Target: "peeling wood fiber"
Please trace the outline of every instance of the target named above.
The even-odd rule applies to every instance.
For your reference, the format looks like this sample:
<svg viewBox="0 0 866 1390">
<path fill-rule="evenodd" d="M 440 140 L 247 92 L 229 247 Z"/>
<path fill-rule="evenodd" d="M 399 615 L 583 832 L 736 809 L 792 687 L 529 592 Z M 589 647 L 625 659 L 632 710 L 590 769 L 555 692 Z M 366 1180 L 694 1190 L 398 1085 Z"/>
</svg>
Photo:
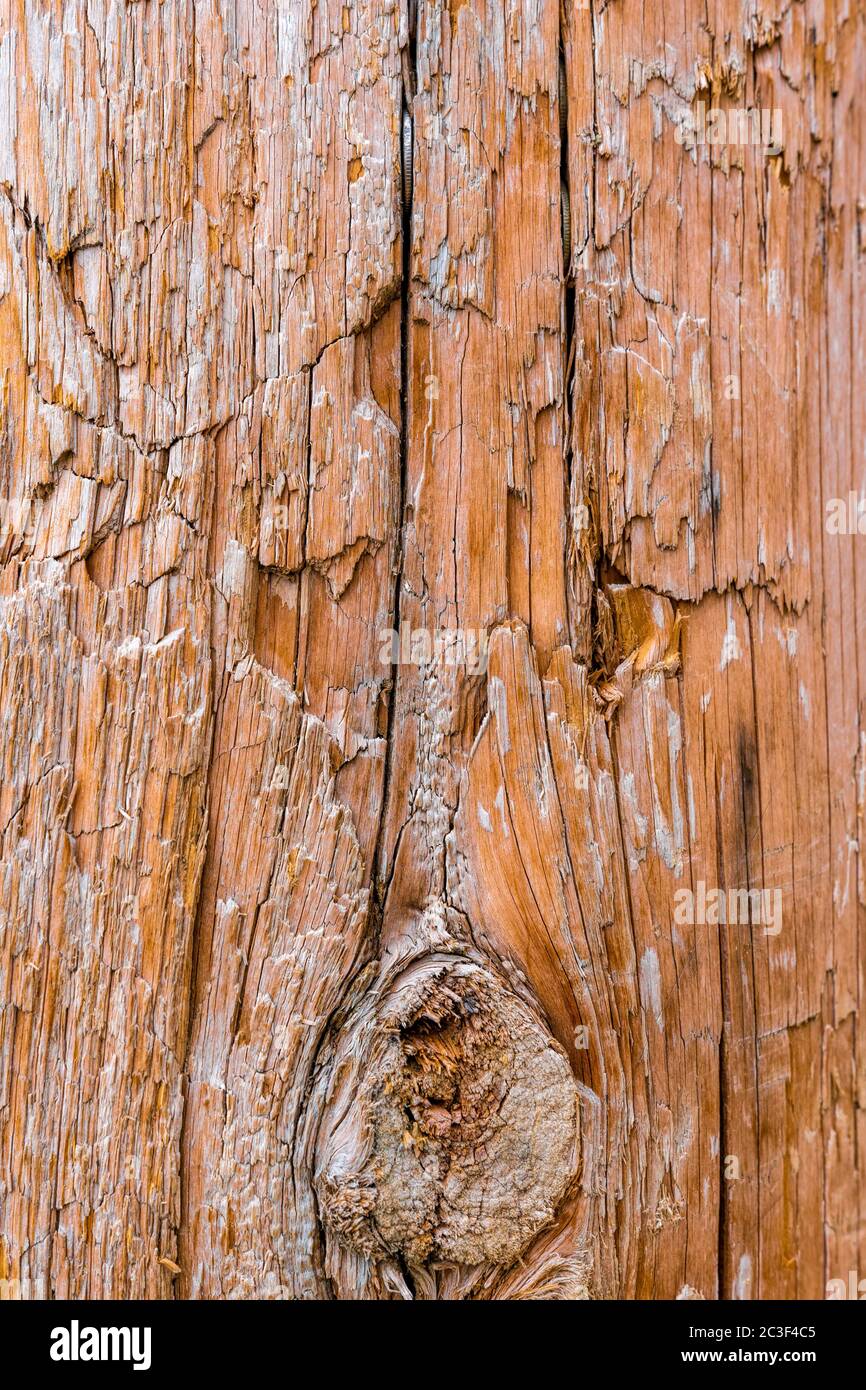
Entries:
<svg viewBox="0 0 866 1390">
<path fill-rule="evenodd" d="M 863 304 L 866 189 L 866 12 L 862 0 L 692 3 L 673 25 L 660 0 L 407 0 L 0 0 L 0 1281 L 30 1297 L 352 1299 L 823 1298 L 828 1280 L 866 1267 L 864 1086 L 866 673 L 859 627 L 866 535 L 827 526 L 828 503 L 866 492 Z M 682 891 L 779 895 L 778 925 L 682 920 Z"/>
</svg>

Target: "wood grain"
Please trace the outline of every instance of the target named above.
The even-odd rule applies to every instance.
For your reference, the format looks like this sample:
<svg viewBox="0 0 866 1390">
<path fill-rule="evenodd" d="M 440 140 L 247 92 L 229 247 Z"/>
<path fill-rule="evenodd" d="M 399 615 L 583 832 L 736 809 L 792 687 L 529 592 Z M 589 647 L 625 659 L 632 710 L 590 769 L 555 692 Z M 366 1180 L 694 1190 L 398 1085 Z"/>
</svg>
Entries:
<svg viewBox="0 0 866 1390">
<path fill-rule="evenodd" d="M 864 1083 L 866 676 L 859 618 L 866 538 L 827 525 L 828 503 L 864 494 L 863 307 L 866 12 L 861 0 L 638 5 L 635 0 L 236 0 L 0 0 L 0 1288 L 28 1297 L 383 1299 L 823 1298 L 828 1280 L 866 1271 Z M 781 905 L 772 925 L 681 920 L 681 892 L 759 893 Z M 749 136 L 761 111 L 771 115 L 772 141 Z"/>
</svg>

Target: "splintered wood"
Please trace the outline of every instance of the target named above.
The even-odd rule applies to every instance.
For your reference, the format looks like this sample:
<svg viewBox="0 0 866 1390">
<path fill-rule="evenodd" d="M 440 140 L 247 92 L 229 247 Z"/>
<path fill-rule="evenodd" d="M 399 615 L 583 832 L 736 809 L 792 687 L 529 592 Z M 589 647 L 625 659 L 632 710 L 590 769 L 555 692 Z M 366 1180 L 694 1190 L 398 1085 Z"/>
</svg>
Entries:
<svg viewBox="0 0 866 1390">
<path fill-rule="evenodd" d="M 338 0 L 0 0 L 0 1290 L 22 1297 L 385 1299 L 823 1298 L 829 1281 L 866 1269 L 864 1078 L 866 655 L 856 606 L 866 584 L 864 259 L 866 14 L 862 4 L 687 2 L 674 20 L 659 0 Z"/>
</svg>

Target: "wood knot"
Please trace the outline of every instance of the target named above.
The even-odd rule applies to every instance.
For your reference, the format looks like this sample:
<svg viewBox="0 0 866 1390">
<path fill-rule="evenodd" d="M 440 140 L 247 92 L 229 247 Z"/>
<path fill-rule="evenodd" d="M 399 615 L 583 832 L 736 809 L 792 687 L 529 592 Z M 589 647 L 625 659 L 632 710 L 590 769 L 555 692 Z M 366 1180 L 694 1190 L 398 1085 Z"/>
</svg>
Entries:
<svg viewBox="0 0 866 1390">
<path fill-rule="evenodd" d="M 567 1058 L 538 1017 L 484 968 L 468 960 L 430 955 L 412 963 L 384 991 L 361 1006 L 339 1040 L 317 1153 L 316 1188 L 326 1229 L 342 1244 L 372 1259 L 402 1258 L 412 1267 L 434 1262 L 512 1264 L 554 1215 L 576 1173 L 579 1154 L 577 1089 Z"/>
</svg>

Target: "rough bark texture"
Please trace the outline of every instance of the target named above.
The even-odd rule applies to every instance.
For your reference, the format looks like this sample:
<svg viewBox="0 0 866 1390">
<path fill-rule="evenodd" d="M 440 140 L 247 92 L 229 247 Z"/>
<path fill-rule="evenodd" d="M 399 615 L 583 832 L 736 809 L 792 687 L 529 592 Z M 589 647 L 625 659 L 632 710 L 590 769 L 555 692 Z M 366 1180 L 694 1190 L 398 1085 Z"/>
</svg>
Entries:
<svg viewBox="0 0 866 1390">
<path fill-rule="evenodd" d="M 827 529 L 827 501 L 864 490 L 865 14 L 863 0 L 686 0 L 678 10 L 654 0 L 252 0 L 0 0 L 0 1282 L 26 1296 L 296 1298 L 812 1298 L 866 1263 L 864 1086 L 866 674 L 859 616 L 866 537 Z M 700 886 L 781 892 L 781 929 L 678 922 L 676 893 Z M 699 104 L 726 112 L 779 111 L 778 139 L 756 143 L 682 138 Z"/>
</svg>

